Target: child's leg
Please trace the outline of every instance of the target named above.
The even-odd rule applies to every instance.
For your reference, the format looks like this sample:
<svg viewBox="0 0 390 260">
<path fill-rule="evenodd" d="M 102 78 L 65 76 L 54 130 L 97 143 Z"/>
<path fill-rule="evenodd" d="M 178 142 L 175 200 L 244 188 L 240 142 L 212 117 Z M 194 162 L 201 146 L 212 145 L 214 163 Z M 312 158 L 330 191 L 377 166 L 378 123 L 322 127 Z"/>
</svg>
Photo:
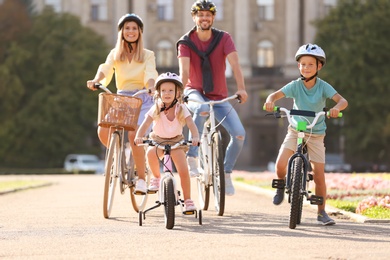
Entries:
<svg viewBox="0 0 390 260">
<path fill-rule="evenodd" d="M 152 173 L 155 178 L 160 178 L 160 172 L 159 157 L 161 157 L 163 153 L 161 149 L 158 149 L 155 147 L 149 147 L 147 151 L 147 160 L 149 167 L 152 172 Z M 158 154 L 158 156 L 157 157 L 156 151 L 157 149 Z"/>
<path fill-rule="evenodd" d="M 285 149 L 281 148 L 276 161 L 276 173 L 278 177 L 278 179 L 284 179 L 287 173 L 288 160 L 294 153 L 293 151 L 289 149 Z"/>
<path fill-rule="evenodd" d="M 171 154 L 173 161 L 180 176 L 181 182 L 181 188 L 182 186 L 184 200 L 189 199 L 191 199 L 191 186 L 189 173 L 187 164 L 186 160 L 186 156 L 184 150 L 180 149 L 176 149 L 171 151 Z"/>
<path fill-rule="evenodd" d="M 315 195 L 323 197 L 324 202 L 323 205 L 318 205 L 318 212 L 320 212 L 325 209 L 326 193 L 326 185 L 324 169 L 324 163 L 312 162 L 311 163 L 314 174 L 313 176 L 315 184 Z"/>
</svg>

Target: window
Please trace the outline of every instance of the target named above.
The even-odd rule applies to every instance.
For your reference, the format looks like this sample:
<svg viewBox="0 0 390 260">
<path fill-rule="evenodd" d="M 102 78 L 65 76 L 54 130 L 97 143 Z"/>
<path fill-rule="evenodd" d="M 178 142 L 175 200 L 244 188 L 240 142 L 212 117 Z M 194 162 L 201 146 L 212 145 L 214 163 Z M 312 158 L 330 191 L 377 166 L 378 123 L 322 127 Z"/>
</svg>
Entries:
<svg viewBox="0 0 390 260">
<path fill-rule="evenodd" d="M 171 0 L 157 0 L 157 9 L 158 19 L 160 20 L 164 20 L 168 21 L 173 20 L 173 1 Z"/>
<path fill-rule="evenodd" d="M 261 20 L 273 20 L 274 18 L 274 0 L 257 0 L 258 10 L 258 15 Z"/>
<path fill-rule="evenodd" d="M 52 7 L 55 12 L 60 13 L 62 8 L 61 7 L 61 1 L 63 0 L 45 0 L 45 5 L 48 6 Z"/>
<path fill-rule="evenodd" d="M 107 14 L 107 0 L 91 0 L 91 20 L 94 21 L 104 21 L 108 19 Z"/>
<path fill-rule="evenodd" d="M 327 15 L 329 14 L 330 10 L 336 6 L 337 4 L 337 0 L 324 0 L 324 14 Z"/>
<path fill-rule="evenodd" d="M 213 1 L 212 1 L 215 5 L 217 9 L 215 20 L 219 21 L 222 20 L 223 20 L 223 0 L 215 0 Z"/>
<path fill-rule="evenodd" d="M 274 65 L 274 51 L 272 42 L 268 41 L 269 40 L 264 40 L 259 43 L 257 47 L 257 65 L 260 67 L 273 67 Z"/>
<path fill-rule="evenodd" d="M 172 43 L 166 40 L 162 40 L 157 44 L 156 59 L 156 63 L 157 67 L 172 67 L 173 65 L 173 47 Z"/>
</svg>

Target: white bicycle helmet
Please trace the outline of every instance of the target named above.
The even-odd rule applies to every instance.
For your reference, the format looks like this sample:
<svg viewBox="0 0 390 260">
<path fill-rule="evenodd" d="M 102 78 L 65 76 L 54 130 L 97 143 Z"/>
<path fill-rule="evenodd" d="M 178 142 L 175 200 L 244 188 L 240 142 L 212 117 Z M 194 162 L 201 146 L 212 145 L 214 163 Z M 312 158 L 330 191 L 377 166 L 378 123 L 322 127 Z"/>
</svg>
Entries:
<svg viewBox="0 0 390 260">
<path fill-rule="evenodd" d="M 156 90 L 159 91 L 160 85 L 165 82 L 173 82 L 182 92 L 183 88 L 183 84 L 180 77 L 177 74 L 169 72 L 164 73 L 160 74 L 156 80 L 155 85 Z"/>
<path fill-rule="evenodd" d="M 322 66 L 324 66 L 326 62 L 326 57 L 325 53 L 322 49 L 322 48 L 315 44 L 313 44 L 309 43 L 301 46 L 296 53 L 295 57 L 296 61 L 299 61 L 300 57 L 307 55 L 312 56 L 318 59 L 322 64 Z"/>
</svg>

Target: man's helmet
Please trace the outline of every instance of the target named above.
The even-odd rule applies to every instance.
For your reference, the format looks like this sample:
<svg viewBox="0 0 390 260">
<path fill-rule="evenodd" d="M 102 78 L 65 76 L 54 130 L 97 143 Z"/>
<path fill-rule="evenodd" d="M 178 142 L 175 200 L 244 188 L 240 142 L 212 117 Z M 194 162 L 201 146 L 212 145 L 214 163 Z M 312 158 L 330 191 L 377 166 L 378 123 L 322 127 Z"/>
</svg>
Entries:
<svg viewBox="0 0 390 260">
<path fill-rule="evenodd" d="M 156 90 L 159 91 L 160 89 L 160 85 L 165 82 L 173 82 L 178 88 L 181 92 L 183 89 L 183 84 L 180 77 L 177 74 L 169 72 L 164 73 L 160 74 L 156 80 L 155 85 Z"/>
<path fill-rule="evenodd" d="M 211 11 L 214 16 L 217 10 L 215 4 L 207 0 L 197 0 L 192 6 L 191 10 L 191 14 L 195 14 L 199 11 Z"/>
<path fill-rule="evenodd" d="M 322 49 L 322 48 L 315 44 L 314 44 L 308 43 L 310 44 L 303 45 L 299 48 L 295 56 L 296 61 L 299 61 L 300 57 L 308 55 L 317 58 L 322 64 L 324 66 L 326 62 L 326 57 L 325 53 Z"/>
<path fill-rule="evenodd" d="M 121 30 L 125 23 L 126 22 L 133 21 L 137 23 L 142 33 L 143 31 L 143 22 L 141 18 L 137 15 L 133 13 L 129 14 L 127 14 L 121 17 L 118 22 L 118 31 Z"/>
</svg>

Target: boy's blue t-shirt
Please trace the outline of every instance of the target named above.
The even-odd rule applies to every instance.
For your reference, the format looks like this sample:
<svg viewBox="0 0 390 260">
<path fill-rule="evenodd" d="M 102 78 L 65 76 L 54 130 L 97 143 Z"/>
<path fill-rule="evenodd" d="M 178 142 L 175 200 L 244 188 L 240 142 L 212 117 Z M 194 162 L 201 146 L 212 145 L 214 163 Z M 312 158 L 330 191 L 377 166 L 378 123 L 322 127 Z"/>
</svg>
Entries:
<svg viewBox="0 0 390 260">
<path fill-rule="evenodd" d="M 284 86 L 281 90 L 284 94 L 286 98 L 294 98 L 294 103 L 293 108 L 295 109 L 312 111 L 317 112 L 323 111 L 323 109 L 326 105 L 326 100 L 332 98 L 337 92 L 331 85 L 317 77 L 316 83 L 311 89 L 307 89 L 304 85 L 302 80 L 298 79 L 291 82 Z M 319 118 L 316 124 L 312 129 L 312 133 L 317 134 L 325 134 L 326 129 L 325 116 Z M 302 121 L 301 116 L 294 116 L 296 121 Z M 309 125 L 313 120 L 314 118 L 310 117 L 306 117 L 310 121 Z"/>
</svg>

